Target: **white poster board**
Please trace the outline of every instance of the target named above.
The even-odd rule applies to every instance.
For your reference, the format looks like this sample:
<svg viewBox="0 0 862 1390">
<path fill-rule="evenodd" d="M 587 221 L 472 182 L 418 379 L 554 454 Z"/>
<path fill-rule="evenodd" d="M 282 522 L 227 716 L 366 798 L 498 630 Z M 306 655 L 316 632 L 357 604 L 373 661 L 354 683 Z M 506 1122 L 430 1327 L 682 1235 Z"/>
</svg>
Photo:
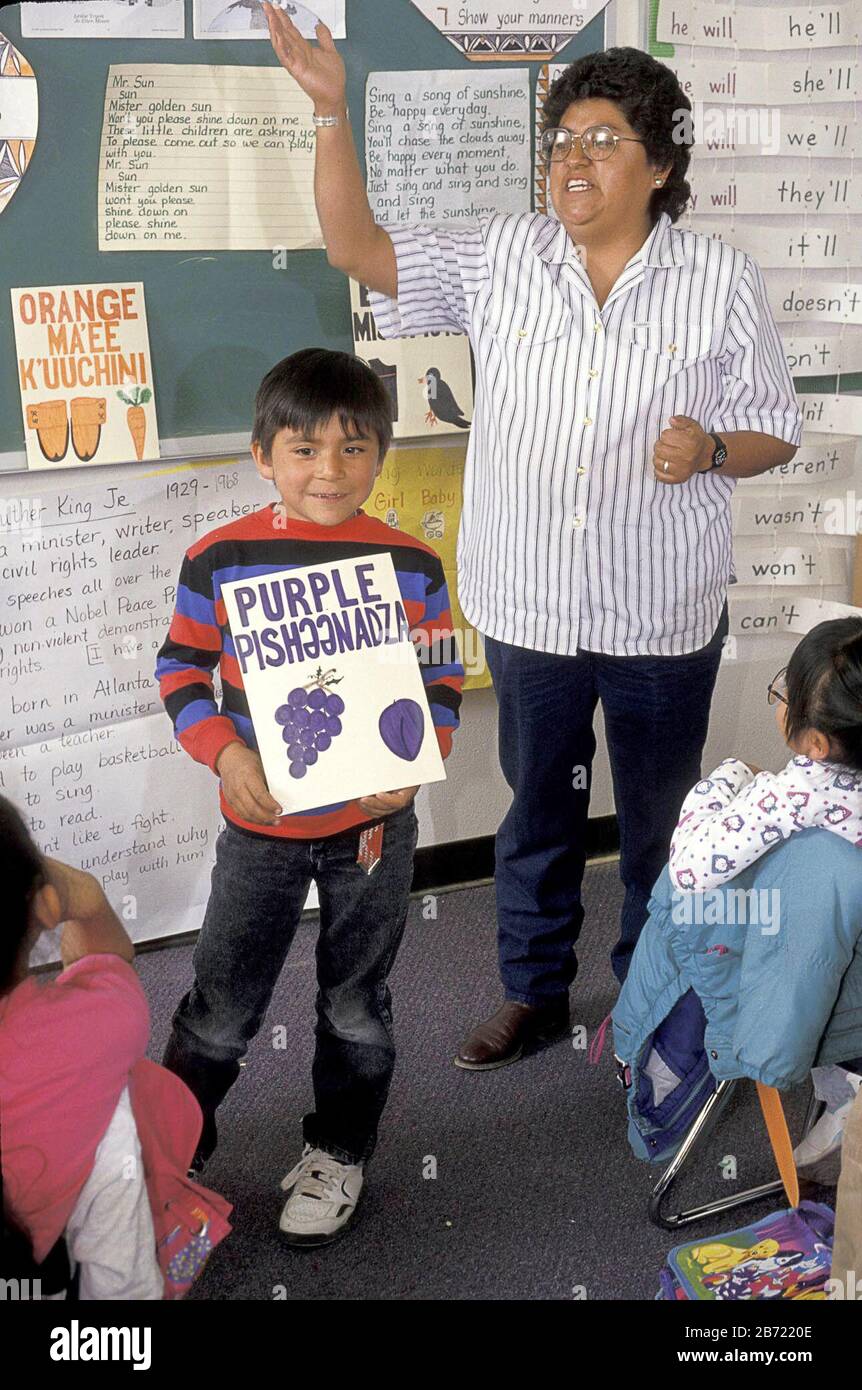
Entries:
<svg viewBox="0 0 862 1390">
<path fill-rule="evenodd" d="M 22 36 L 28 37 L 70 39 L 182 39 L 185 34 L 185 13 L 184 0 L 40 0 L 39 4 L 26 0 L 21 5 Z"/>
<path fill-rule="evenodd" d="M 176 581 L 184 551 L 205 532 L 266 505 L 270 495 L 249 459 L 155 473 L 130 470 L 120 483 L 97 481 L 69 489 L 56 473 L 39 474 L 40 491 L 26 497 L 2 496 L 0 504 L 0 791 L 19 808 L 42 851 L 95 873 L 136 941 L 199 928 L 208 892 L 213 848 L 219 825 L 218 782 L 209 769 L 192 761 L 177 742 L 154 678 L 155 659 L 168 631 L 174 605 Z M 45 941 L 39 959 L 55 952 L 56 942 Z"/>
<path fill-rule="evenodd" d="M 259 0 L 193 0 L 193 26 L 195 39 L 222 40 L 269 40 L 269 31 L 265 13 Z M 308 6 L 297 0 L 272 0 L 275 7 L 287 10 L 292 21 L 304 37 L 314 39 L 316 35 L 316 25 L 320 20 L 327 25 L 336 39 L 346 38 L 344 0 L 309 0 Z"/>
<path fill-rule="evenodd" d="M 319 248 L 323 245 L 313 194 L 314 146 L 313 103 L 281 67 L 264 66 L 160 64 L 110 66 L 105 95 L 98 186 L 99 250 L 263 250 Z"/>
<path fill-rule="evenodd" d="M 221 585 L 232 637 L 269 790 L 286 815 L 446 778 L 417 658 L 390 554 L 382 552 L 353 559 L 287 570 Z"/>
<path fill-rule="evenodd" d="M 377 223 L 387 225 L 464 218 L 473 219 L 491 214 L 529 212 L 531 203 L 530 106 L 529 72 L 523 67 L 500 72 L 451 70 L 370 73 L 367 83 L 365 136 L 369 202 Z"/>
</svg>

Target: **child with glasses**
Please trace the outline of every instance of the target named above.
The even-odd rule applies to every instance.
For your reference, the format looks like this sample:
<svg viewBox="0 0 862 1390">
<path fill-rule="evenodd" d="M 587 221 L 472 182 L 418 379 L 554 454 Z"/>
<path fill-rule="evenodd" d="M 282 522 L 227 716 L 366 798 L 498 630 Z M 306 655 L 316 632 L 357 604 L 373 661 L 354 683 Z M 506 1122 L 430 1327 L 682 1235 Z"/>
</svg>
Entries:
<svg viewBox="0 0 862 1390">
<path fill-rule="evenodd" d="M 725 759 L 709 777 L 698 782 L 683 802 L 670 853 L 670 876 L 674 887 L 685 892 L 700 892 L 723 885 L 797 830 L 820 826 L 862 845 L 862 618 L 850 617 L 820 623 L 800 641 L 788 665 L 768 686 L 768 701 L 776 707 L 777 725 L 794 755 L 780 773 L 760 771 L 735 758 Z"/>
<path fill-rule="evenodd" d="M 672 841 L 669 866 L 671 882 L 679 892 L 700 893 L 727 883 L 768 851 L 798 831 L 813 827 L 824 828 L 862 847 L 862 617 L 847 617 L 817 624 L 798 644 L 787 667 L 768 685 L 768 699 L 775 707 L 778 726 L 793 755 L 779 774 L 756 769 L 737 758 L 726 759 L 686 796 Z M 840 1147 L 843 1123 L 862 1082 L 862 1058 L 854 1058 L 840 1066 L 814 1069 L 815 1090 L 828 1109 L 796 1150 L 797 1164 L 810 1166 Z"/>
</svg>

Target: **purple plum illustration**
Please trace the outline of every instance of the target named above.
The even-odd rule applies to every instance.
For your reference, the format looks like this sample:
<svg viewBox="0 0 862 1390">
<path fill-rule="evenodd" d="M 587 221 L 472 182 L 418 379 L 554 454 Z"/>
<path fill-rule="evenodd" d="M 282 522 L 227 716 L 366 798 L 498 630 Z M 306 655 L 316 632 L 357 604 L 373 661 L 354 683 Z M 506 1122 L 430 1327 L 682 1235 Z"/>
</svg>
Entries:
<svg viewBox="0 0 862 1390">
<path fill-rule="evenodd" d="M 407 761 L 413 761 L 418 755 L 422 745 L 424 734 L 424 716 L 420 704 L 406 697 L 395 701 L 382 712 L 379 721 L 379 732 L 386 747 L 397 756 Z"/>
</svg>

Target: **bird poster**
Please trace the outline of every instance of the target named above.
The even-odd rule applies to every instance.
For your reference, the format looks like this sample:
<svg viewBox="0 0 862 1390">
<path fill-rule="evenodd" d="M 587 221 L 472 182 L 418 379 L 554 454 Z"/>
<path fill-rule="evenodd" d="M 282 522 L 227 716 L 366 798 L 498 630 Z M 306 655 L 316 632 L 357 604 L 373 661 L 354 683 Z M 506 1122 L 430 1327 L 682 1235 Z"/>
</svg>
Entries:
<svg viewBox="0 0 862 1390">
<path fill-rule="evenodd" d="M 428 436 L 457 435 L 468 436 L 473 410 L 473 386 L 469 344 L 465 335 L 444 333 L 406 338 L 384 340 L 380 338 L 366 287 L 351 280 L 350 285 L 354 344 L 356 355 L 366 362 L 382 380 L 392 400 L 394 435 L 396 439 Z"/>
<path fill-rule="evenodd" d="M 11 296 L 28 470 L 89 466 L 157 459 L 160 453 L 143 283 L 136 282 L 12 288 Z"/>
<path fill-rule="evenodd" d="M 446 779 L 446 775 L 426 695 L 417 649 L 410 638 L 410 626 L 390 554 L 385 551 L 345 560 L 279 571 L 221 585 L 231 633 L 226 652 L 229 662 L 235 661 L 247 696 L 255 738 L 270 792 L 288 815 L 379 793 Z"/>
</svg>

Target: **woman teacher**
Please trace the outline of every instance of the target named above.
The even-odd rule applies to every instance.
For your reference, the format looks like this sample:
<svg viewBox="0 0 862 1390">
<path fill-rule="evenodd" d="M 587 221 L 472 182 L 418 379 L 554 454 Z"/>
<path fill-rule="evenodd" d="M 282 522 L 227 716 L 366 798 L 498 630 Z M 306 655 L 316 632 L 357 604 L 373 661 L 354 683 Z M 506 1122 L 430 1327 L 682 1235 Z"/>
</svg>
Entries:
<svg viewBox="0 0 862 1390">
<path fill-rule="evenodd" d="M 468 333 L 476 361 L 476 400 L 467 461 L 458 555 L 460 600 L 466 616 L 482 634 L 499 704 L 499 757 L 514 798 L 496 840 L 496 890 L 503 1007 L 469 1034 L 455 1061 L 476 1071 L 505 1065 L 569 1027 L 568 989 L 575 976 L 596 705 L 602 704 L 619 823 L 624 906 L 612 967 L 622 981 L 685 794 L 698 779 L 714 685 L 727 626 L 726 593 L 731 567 L 730 500 L 736 481 L 788 462 L 801 440 L 801 420 L 759 267 L 727 242 L 673 228 L 688 202 L 689 146 L 678 136 L 690 106 L 671 70 L 635 49 L 614 49 L 577 60 L 556 80 L 547 99 L 542 144 L 558 219 L 529 213 L 434 225 L 379 227 L 371 214 L 346 112 L 344 67 L 327 28 L 319 25 L 317 46 L 303 39 L 283 11 L 267 7 L 273 45 L 282 64 L 314 102 L 317 127 L 316 200 L 330 263 L 367 286 L 382 337 L 449 331 Z"/>
</svg>

